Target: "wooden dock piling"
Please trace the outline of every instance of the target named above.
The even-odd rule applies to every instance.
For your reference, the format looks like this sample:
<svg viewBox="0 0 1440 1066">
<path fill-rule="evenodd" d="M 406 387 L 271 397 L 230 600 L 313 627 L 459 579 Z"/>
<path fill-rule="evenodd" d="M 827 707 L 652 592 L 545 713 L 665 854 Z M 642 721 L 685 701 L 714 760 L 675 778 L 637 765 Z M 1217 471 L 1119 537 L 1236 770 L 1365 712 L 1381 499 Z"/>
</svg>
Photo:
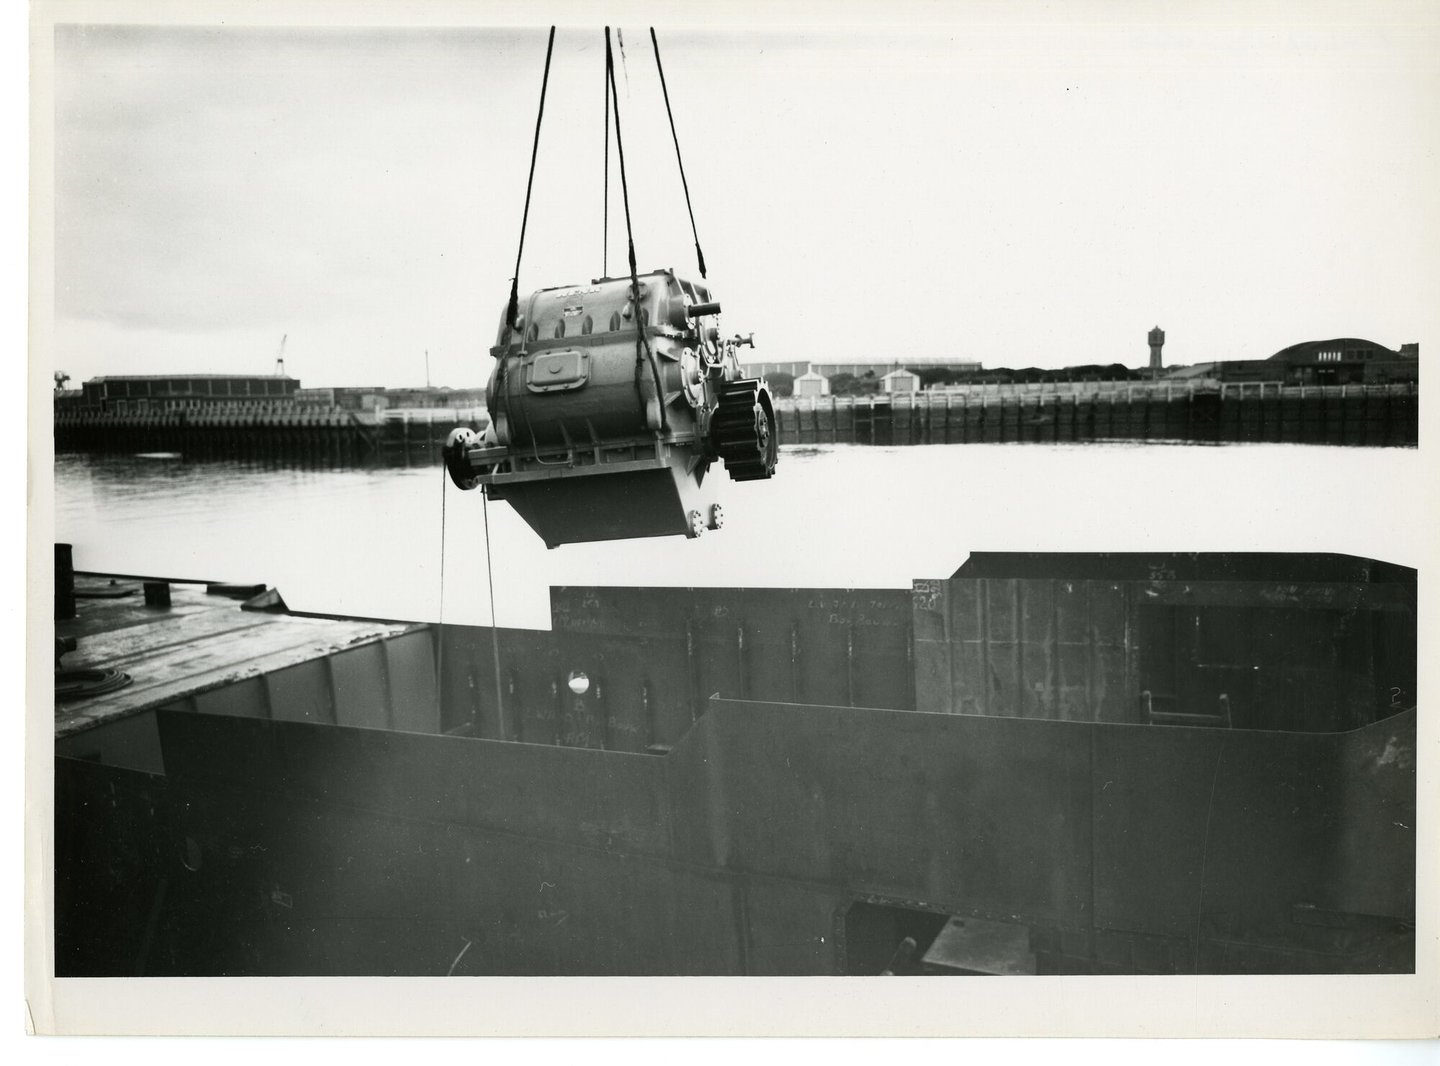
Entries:
<svg viewBox="0 0 1440 1066">
<path fill-rule="evenodd" d="M 885 395 L 780 398 L 775 401 L 781 444 L 823 444 L 910 445 L 980 443 L 1059 443 L 1099 441 L 1222 443 L 1295 443 L 1364 446 L 1414 447 L 1418 441 L 1418 389 L 1413 385 L 1285 386 L 1275 382 L 1203 384 L 1148 383 L 983 387 Z"/>
</svg>

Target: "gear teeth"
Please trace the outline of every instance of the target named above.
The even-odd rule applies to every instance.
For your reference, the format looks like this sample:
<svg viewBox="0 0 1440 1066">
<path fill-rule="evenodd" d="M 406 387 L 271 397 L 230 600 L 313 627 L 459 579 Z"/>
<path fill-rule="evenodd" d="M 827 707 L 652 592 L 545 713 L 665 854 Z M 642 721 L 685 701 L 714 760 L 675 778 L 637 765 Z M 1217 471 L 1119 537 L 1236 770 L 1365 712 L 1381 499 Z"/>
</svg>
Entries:
<svg viewBox="0 0 1440 1066">
<path fill-rule="evenodd" d="M 739 379 L 723 384 L 718 405 L 711 422 L 711 443 L 722 459 L 732 480 L 743 481 L 767 479 L 772 476 L 777 459 L 776 426 L 767 391 L 760 379 Z"/>
</svg>

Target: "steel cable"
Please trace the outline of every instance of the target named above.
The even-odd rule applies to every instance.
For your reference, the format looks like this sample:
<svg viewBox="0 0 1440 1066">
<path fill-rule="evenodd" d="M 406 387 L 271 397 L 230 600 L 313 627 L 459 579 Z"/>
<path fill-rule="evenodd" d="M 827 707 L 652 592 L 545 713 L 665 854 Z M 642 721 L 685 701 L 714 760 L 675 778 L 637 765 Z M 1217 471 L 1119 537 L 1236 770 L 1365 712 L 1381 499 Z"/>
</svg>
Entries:
<svg viewBox="0 0 1440 1066">
<path fill-rule="evenodd" d="M 655 31 L 651 26 L 650 34 L 670 126 L 689 216 L 691 223 L 699 271 L 703 279 L 707 277 L 705 261 L 698 237 L 693 211 L 675 126 L 667 86 Z"/>
<path fill-rule="evenodd" d="M 529 174 L 515 269 L 507 312 L 506 322 L 512 330 L 516 328 L 516 317 L 518 309 L 518 278 L 533 184 L 533 180 L 538 152 L 538 144 L 543 116 L 556 26 L 552 25 L 549 32 L 542 86 L 532 149 L 532 155 Z"/>
</svg>

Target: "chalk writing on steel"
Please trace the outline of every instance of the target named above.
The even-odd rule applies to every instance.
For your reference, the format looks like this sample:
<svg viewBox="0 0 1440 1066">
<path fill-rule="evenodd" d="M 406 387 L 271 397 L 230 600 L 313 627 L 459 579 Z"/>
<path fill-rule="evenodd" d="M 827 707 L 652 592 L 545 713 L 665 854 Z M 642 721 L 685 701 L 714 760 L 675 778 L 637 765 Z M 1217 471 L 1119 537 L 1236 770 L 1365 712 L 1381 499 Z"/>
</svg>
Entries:
<svg viewBox="0 0 1440 1066">
<path fill-rule="evenodd" d="M 896 627 L 900 624 L 898 620 L 893 618 L 875 617 L 862 612 L 853 614 L 830 613 L 827 619 L 828 623 L 834 625 L 851 625 L 861 627 Z"/>
<path fill-rule="evenodd" d="M 808 599 L 807 609 L 821 611 L 871 611 L 894 612 L 905 606 L 896 600 L 853 595 L 843 596 L 833 596 L 819 595 Z"/>
<path fill-rule="evenodd" d="M 912 592 L 912 602 L 917 609 L 932 611 L 938 609 L 941 587 L 941 583 L 936 580 L 925 579 L 914 581 Z"/>
<path fill-rule="evenodd" d="M 605 620 L 594 616 L 570 614 L 568 610 L 557 608 L 553 613 L 552 620 L 555 628 L 576 632 L 581 631 L 600 632 L 606 628 Z"/>
</svg>

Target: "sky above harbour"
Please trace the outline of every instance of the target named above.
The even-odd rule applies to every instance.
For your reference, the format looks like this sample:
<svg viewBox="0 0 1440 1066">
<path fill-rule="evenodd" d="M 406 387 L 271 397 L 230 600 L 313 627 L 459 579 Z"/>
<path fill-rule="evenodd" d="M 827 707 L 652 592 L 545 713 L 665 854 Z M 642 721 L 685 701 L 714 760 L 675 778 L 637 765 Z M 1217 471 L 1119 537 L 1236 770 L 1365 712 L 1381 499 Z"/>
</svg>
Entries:
<svg viewBox="0 0 1440 1066">
<path fill-rule="evenodd" d="M 940 22 L 930 6 L 915 20 L 849 10 L 850 22 L 735 15 L 718 25 L 656 25 L 700 239 L 728 331 L 755 332 L 757 359 L 827 361 L 953 357 L 1014 366 L 1147 361 L 1146 331 L 1164 326 L 1167 363 L 1263 357 L 1297 341 L 1355 335 L 1389 345 L 1436 342 L 1440 207 L 1432 185 L 1440 135 L 1440 16 L 1432 5 L 1389 3 L 1253 7 L 1206 5 L 958 6 Z M 303 24 L 260 6 L 247 25 L 217 16 L 181 25 L 62 21 L 53 35 L 54 313 L 50 360 L 74 380 L 119 373 L 272 372 L 283 334 L 287 370 L 307 385 L 424 385 L 435 385 L 481 386 L 514 264 L 545 51 L 545 29 L 485 24 L 486 6 L 412 9 L 434 24 L 347 25 Z M 608 244 L 602 242 L 604 135 L 602 26 L 573 24 L 558 29 L 520 281 L 522 292 L 625 270 L 624 212 L 612 139 Z M 617 80 L 638 265 L 696 274 L 692 238 L 644 15 L 624 23 Z"/>
</svg>

